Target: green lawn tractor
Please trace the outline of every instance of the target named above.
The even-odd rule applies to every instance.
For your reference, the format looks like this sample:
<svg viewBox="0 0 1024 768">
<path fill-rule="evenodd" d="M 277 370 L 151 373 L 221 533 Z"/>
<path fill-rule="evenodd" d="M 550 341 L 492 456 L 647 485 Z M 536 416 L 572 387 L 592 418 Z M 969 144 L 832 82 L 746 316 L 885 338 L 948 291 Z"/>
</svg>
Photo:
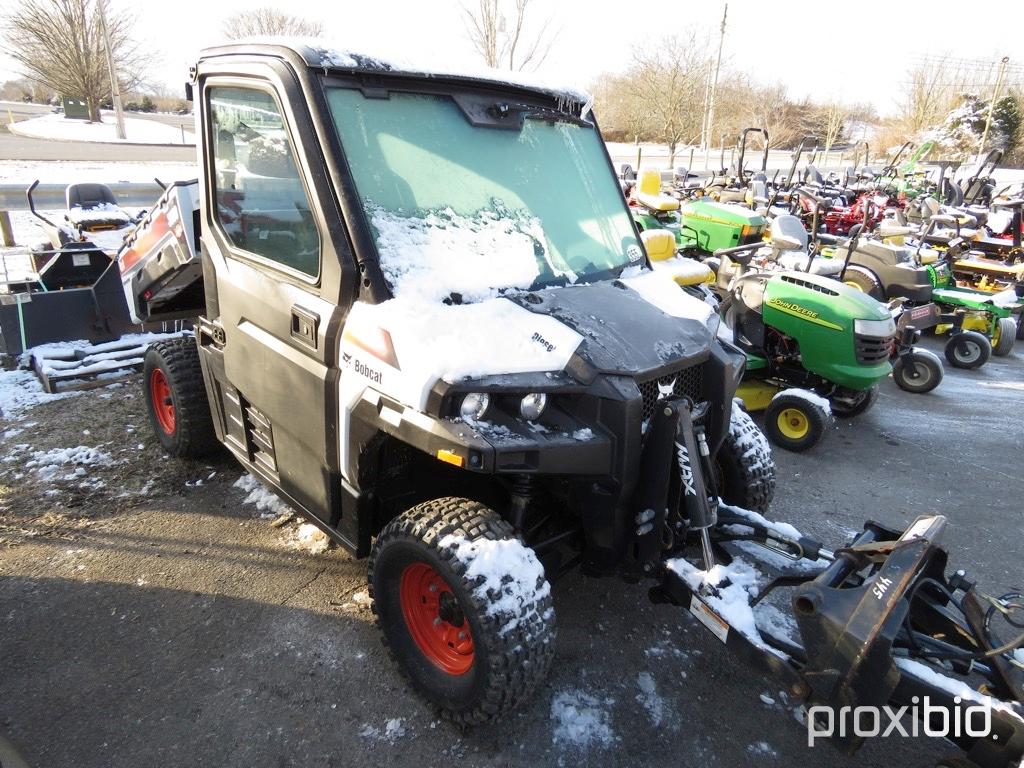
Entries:
<svg viewBox="0 0 1024 768">
<path fill-rule="evenodd" d="M 677 199 L 661 192 L 660 176 L 656 170 L 645 170 L 641 175 L 634 192 L 633 216 L 640 230 L 667 229 L 674 234 L 678 250 L 693 258 L 701 258 L 709 256 L 718 250 L 744 245 L 761 243 L 767 225 L 764 216 L 740 205 L 718 202 L 705 198 L 698 198 L 682 203 Z"/>
<path fill-rule="evenodd" d="M 807 451 L 823 437 L 831 416 L 851 417 L 869 410 L 877 396 L 877 382 L 890 374 L 897 326 L 887 307 L 863 293 L 824 276 L 795 270 L 763 271 L 750 267 L 757 245 L 746 245 L 718 251 L 718 285 L 724 296 L 721 309 L 724 325 L 718 336 L 738 346 L 748 358 L 745 377 L 737 392 L 749 410 L 765 410 L 765 431 L 775 444 L 792 451 Z"/>
<path fill-rule="evenodd" d="M 882 240 L 860 241 L 851 252 L 844 248 L 830 251 L 838 258 L 846 250 L 845 263 L 840 275 L 841 281 L 880 300 L 903 298 L 912 304 L 936 303 L 942 312 L 942 320 L 937 331 L 952 331 L 945 350 L 946 359 L 955 367 L 970 369 L 981 367 L 993 353 L 999 356 L 1008 355 L 1014 346 L 1018 322 L 1024 303 L 1011 292 L 993 294 L 958 286 L 953 273 L 953 266 L 968 250 L 971 244 L 961 238 L 954 238 L 943 251 L 900 244 L 892 241 L 913 232 L 912 228 L 883 225 L 879 230 Z M 932 216 L 932 224 L 948 222 L 949 216 Z"/>
</svg>

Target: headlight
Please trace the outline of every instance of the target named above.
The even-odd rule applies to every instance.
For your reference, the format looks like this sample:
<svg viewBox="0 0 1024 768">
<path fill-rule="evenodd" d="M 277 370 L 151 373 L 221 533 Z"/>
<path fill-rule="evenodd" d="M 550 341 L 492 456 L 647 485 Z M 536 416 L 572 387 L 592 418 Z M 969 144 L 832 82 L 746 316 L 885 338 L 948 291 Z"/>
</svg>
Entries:
<svg viewBox="0 0 1024 768">
<path fill-rule="evenodd" d="M 478 420 L 483 418 L 489 408 L 490 402 L 490 398 L 488 394 L 484 393 L 470 393 L 464 397 L 460 406 L 460 414 L 463 419 L 472 420 Z"/>
<path fill-rule="evenodd" d="M 521 401 L 519 410 L 522 417 L 528 420 L 535 420 L 539 418 L 545 410 L 547 403 L 547 395 L 542 393 L 530 393 L 523 397 Z"/>
<path fill-rule="evenodd" d="M 894 335 L 896 329 L 895 324 L 892 318 L 888 318 L 883 320 L 873 320 L 855 319 L 854 326 L 855 333 L 863 336 L 879 338 L 883 338 Z"/>
</svg>

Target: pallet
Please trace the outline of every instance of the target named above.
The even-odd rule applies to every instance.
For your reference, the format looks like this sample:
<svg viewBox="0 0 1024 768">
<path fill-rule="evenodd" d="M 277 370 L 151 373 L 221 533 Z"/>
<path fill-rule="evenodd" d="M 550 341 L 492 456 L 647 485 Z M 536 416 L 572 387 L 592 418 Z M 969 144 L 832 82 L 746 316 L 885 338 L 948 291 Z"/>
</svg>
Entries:
<svg viewBox="0 0 1024 768">
<path fill-rule="evenodd" d="M 126 381 L 143 367 L 146 349 L 155 339 L 132 338 L 81 347 L 70 347 L 51 350 L 36 350 L 31 356 L 31 365 L 46 392 L 51 393 L 86 390 Z"/>
</svg>

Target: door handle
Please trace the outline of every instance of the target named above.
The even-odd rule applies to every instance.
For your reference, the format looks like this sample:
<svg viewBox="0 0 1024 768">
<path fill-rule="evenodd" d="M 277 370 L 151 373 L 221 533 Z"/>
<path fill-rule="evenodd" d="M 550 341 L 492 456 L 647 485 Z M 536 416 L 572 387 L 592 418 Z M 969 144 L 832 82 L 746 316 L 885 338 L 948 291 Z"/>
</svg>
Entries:
<svg viewBox="0 0 1024 768">
<path fill-rule="evenodd" d="M 319 315 L 300 306 L 296 305 L 291 308 L 291 328 L 290 333 L 291 337 L 301 342 L 312 349 L 317 349 L 318 341 L 318 329 L 320 320 Z"/>
</svg>

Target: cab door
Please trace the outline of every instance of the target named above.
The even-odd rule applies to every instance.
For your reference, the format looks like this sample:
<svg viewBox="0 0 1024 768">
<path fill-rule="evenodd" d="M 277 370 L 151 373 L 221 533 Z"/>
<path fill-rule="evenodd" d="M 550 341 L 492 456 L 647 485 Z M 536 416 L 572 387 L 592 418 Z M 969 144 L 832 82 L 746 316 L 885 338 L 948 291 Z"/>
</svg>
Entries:
<svg viewBox="0 0 1024 768">
<path fill-rule="evenodd" d="M 334 398 L 327 395 L 337 387 L 336 335 L 345 313 L 342 286 L 349 271 L 338 254 L 338 217 L 300 85 L 281 64 L 242 63 L 229 74 L 206 76 L 200 81 L 204 153 L 205 210 L 203 228 L 207 292 L 208 323 L 214 332 L 201 334 L 208 383 L 215 391 L 215 414 L 225 443 L 248 468 L 328 526 L 337 518 L 337 458 Z"/>
</svg>

